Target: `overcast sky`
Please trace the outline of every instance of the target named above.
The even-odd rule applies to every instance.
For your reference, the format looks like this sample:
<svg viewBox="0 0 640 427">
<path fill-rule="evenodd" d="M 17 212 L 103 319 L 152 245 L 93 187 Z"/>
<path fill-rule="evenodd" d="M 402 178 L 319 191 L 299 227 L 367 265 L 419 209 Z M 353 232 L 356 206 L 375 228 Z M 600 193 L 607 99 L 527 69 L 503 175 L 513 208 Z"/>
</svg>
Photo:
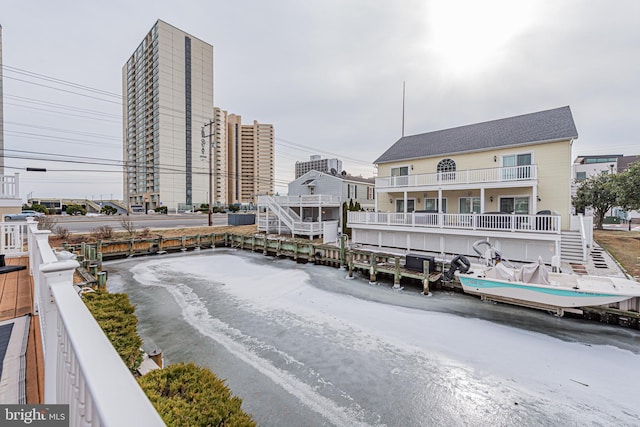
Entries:
<svg viewBox="0 0 640 427">
<path fill-rule="evenodd" d="M 640 2 L 636 0 L 603 1 L 508 0 L 376 1 L 372 0 L 178 1 L 61 1 L 39 0 L 4 2 L 0 8 L 0 23 L 3 27 L 5 174 L 20 172 L 21 197 L 55 197 L 122 198 L 122 177 L 112 166 L 71 163 L 72 155 L 88 157 L 82 161 L 103 163 L 122 160 L 121 68 L 158 18 L 214 45 L 214 103 L 228 111 L 241 115 L 245 123 L 256 121 L 274 124 L 276 135 L 276 188 L 282 195 L 294 174 L 294 163 L 315 154 L 343 159 L 343 169 L 355 175 L 374 176 L 373 161 L 402 135 L 402 86 L 406 80 L 405 135 L 416 134 L 570 105 L 579 134 L 572 156 L 599 154 L 640 154 Z M 64 85 L 44 78 L 52 78 L 102 91 Z M 47 167 L 47 173 L 25 172 L 26 167 Z M 64 161 L 56 162 L 38 160 L 46 157 Z M 93 168 L 112 172 L 87 172 Z"/>
</svg>

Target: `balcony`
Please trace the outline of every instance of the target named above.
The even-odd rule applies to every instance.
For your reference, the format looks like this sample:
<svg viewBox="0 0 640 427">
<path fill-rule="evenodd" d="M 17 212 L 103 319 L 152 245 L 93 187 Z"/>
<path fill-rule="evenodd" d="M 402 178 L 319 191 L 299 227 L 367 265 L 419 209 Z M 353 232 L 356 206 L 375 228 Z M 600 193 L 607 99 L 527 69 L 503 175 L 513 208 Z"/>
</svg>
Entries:
<svg viewBox="0 0 640 427">
<path fill-rule="evenodd" d="M 376 178 L 375 183 L 376 190 L 386 191 L 396 189 L 420 188 L 425 190 L 430 188 L 465 188 L 470 186 L 481 187 L 479 186 L 494 187 L 502 186 L 506 183 L 513 184 L 524 183 L 528 181 L 532 181 L 537 179 L 537 165 L 524 165 L 522 166 L 504 167 L 481 169 L 473 169 L 447 172 L 383 177 Z"/>
<path fill-rule="evenodd" d="M 411 228 L 426 230 L 430 229 L 437 230 L 447 229 L 452 230 L 472 230 L 498 232 L 529 233 L 560 234 L 561 228 L 561 217 L 557 215 L 532 215 L 510 214 L 477 214 L 473 213 L 465 214 L 429 213 L 391 213 L 369 212 L 349 212 L 347 223 L 349 227 L 368 226 L 380 226 L 388 230 Z"/>
<path fill-rule="evenodd" d="M 27 404 L 69 404 L 69 426 L 118 426 L 131 425 L 160 426 L 164 423 L 83 302 L 73 284 L 73 274 L 79 263 L 74 260 L 55 253 L 50 246 L 48 239 L 50 232 L 37 229 L 37 223 L 29 221 L 22 227 L 26 228 L 28 257 L 10 259 L 7 265 L 24 265 L 28 268 L 20 272 L 10 272 L 5 275 L 16 275 L 7 282 L 18 283 L 17 292 L 26 290 L 27 299 L 14 292 L 3 293 L 0 298 L 4 304 L 6 296 L 12 294 L 16 300 L 12 318 L 16 319 L 30 313 L 31 321 L 40 332 L 30 333 L 26 351 L 34 356 L 35 366 L 27 364 Z M 15 225 L 1 224 L 3 236 L 15 236 L 8 240 L 4 240 L 0 252 L 14 257 L 25 249 L 24 242 Z M 36 391 L 29 378 L 33 379 L 44 370 L 43 379 L 36 379 Z M 8 241 L 15 245 L 20 240 L 23 244 L 21 248 L 7 246 Z"/>
</svg>

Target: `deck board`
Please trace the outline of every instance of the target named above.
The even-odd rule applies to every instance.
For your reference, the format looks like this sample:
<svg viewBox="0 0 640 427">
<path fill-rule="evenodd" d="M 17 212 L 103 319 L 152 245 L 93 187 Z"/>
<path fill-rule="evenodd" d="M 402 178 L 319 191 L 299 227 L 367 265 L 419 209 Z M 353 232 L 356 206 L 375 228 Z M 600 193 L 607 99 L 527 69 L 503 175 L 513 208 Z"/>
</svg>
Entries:
<svg viewBox="0 0 640 427">
<path fill-rule="evenodd" d="M 0 321 L 32 314 L 33 306 L 33 280 L 29 273 L 28 263 L 29 257 L 5 258 L 6 265 L 25 265 L 28 269 L 0 274 Z M 38 316 L 33 316 L 30 323 L 26 354 L 26 366 L 25 381 L 27 404 L 42 404 L 44 400 L 44 361 Z"/>
</svg>

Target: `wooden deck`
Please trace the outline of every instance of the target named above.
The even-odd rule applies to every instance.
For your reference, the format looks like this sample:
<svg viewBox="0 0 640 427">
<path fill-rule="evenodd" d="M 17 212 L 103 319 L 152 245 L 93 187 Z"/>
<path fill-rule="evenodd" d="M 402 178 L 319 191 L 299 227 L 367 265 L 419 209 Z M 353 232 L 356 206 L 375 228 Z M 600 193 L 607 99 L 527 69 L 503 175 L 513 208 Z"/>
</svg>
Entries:
<svg viewBox="0 0 640 427">
<path fill-rule="evenodd" d="M 38 315 L 33 317 L 33 281 L 29 273 L 28 265 L 29 257 L 6 258 L 7 265 L 25 265 L 27 269 L 0 275 L 0 321 L 31 314 L 26 359 L 26 376 L 25 380 L 27 404 L 42 404 L 44 393 L 44 362 Z"/>
</svg>

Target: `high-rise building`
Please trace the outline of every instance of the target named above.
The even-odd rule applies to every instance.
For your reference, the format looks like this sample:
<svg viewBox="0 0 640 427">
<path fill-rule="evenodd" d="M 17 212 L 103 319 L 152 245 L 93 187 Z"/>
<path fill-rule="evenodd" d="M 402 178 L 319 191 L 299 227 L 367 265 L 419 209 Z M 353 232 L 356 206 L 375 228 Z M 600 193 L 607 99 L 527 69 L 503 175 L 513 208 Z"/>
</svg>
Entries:
<svg viewBox="0 0 640 427">
<path fill-rule="evenodd" d="M 274 144 L 275 140 L 273 124 L 258 123 L 255 119 L 251 125 L 242 124 L 241 115 L 231 114 L 216 108 L 214 112 L 216 126 L 215 131 L 216 135 L 220 134 L 224 147 L 219 154 L 216 149 L 216 155 L 220 155 L 220 161 L 216 160 L 216 168 L 215 177 L 224 176 L 226 180 L 225 184 L 220 183 L 220 189 L 226 189 L 225 199 L 221 204 L 256 204 L 258 195 L 272 194 L 275 186 L 274 163 Z"/>
<path fill-rule="evenodd" d="M 295 179 L 296 179 L 308 172 L 312 170 L 333 174 L 341 173 L 342 169 L 342 161 L 337 159 L 321 159 L 321 156 L 317 155 L 311 155 L 309 161 L 303 162 L 296 161 L 295 166 Z"/>
<path fill-rule="evenodd" d="M 158 20 L 122 68 L 123 84 L 123 152 L 125 164 L 124 179 L 124 198 L 128 205 L 151 209 L 160 206 L 167 206 L 169 210 L 186 209 L 208 202 L 209 182 L 209 160 L 208 138 L 201 137 L 202 124 L 210 122 L 213 105 L 213 46 L 163 21 Z"/>
<path fill-rule="evenodd" d="M 4 153 L 4 133 L 3 110 L 3 74 L 2 51 L 2 27 L 0 24 L 0 150 Z M 4 154 L 0 157 L 0 176 L 4 175 Z"/>
</svg>

